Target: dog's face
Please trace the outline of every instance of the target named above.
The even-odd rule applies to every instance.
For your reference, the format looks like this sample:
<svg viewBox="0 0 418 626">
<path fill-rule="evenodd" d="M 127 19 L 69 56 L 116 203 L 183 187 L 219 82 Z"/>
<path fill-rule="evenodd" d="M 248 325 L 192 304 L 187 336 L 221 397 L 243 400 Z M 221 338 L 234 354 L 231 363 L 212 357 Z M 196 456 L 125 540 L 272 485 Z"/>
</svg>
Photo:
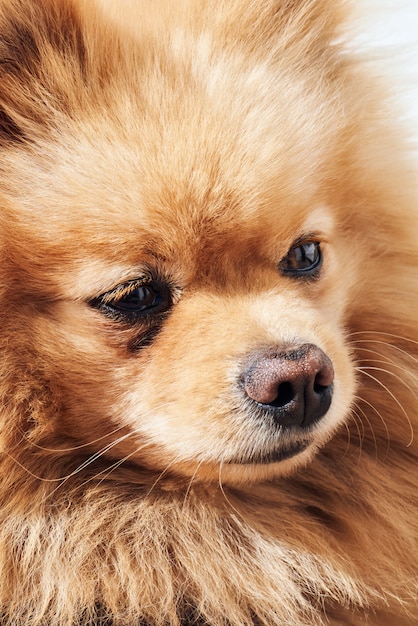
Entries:
<svg viewBox="0 0 418 626">
<path fill-rule="evenodd" d="M 145 56 L 140 45 L 135 69 L 121 67 L 120 74 L 134 72 L 130 84 L 116 76 L 100 94 L 87 94 L 76 116 L 66 116 L 33 146 L 17 142 L 9 147 L 2 166 L 7 175 L 3 250 L 9 330 L 20 336 L 16 362 L 22 361 L 22 377 L 36 376 L 52 405 L 27 426 L 37 443 L 73 441 L 110 465 L 124 459 L 135 465 L 223 482 L 257 480 L 290 472 L 307 463 L 343 423 L 354 397 L 354 369 L 344 335 L 347 305 L 361 259 L 359 252 L 353 253 L 355 226 L 341 220 L 347 180 L 352 175 L 346 153 L 334 149 L 345 129 L 336 96 L 338 79 L 325 75 L 313 82 L 308 65 L 291 71 L 272 59 L 264 63 L 241 50 L 225 65 L 226 48 L 193 33 L 177 42 L 173 34 L 157 44 L 154 53 Z"/>
</svg>

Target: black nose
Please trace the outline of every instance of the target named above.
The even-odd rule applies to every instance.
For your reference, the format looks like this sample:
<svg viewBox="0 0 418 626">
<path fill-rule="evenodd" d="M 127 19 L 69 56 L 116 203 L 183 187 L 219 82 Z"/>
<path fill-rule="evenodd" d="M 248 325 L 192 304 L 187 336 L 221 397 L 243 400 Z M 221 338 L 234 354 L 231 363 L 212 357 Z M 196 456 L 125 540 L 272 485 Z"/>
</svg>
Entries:
<svg viewBox="0 0 418 626">
<path fill-rule="evenodd" d="M 254 401 L 268 416 L 272 416 L 279 425 L 288 427 L 292 426 L 307 427 L 323 417 L 330 407 L 333 389 L 334 372 L 331 360 L 319 347 L 312 344 L 304 344 L 300 346 L 281 350 L 270 349 L 253 355 L 248 362 L 242 378 L 243 387 L 248 398 Z"/>
</svg>

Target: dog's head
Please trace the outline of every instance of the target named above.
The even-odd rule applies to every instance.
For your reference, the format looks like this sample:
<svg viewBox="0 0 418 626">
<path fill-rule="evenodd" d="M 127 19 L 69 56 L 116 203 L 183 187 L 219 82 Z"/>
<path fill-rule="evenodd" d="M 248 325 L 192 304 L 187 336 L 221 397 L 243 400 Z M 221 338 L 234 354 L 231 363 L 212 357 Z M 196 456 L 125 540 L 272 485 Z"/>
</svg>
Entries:
<svg viewBox="0 0 418 626">
<path fill-rule="evenodd" d="M 372 219 L 364 215 L 365 198 L 376 174 L 361 172 L 362 149 L 356 138 L 362 127 L 365 102 L 357 103 L 354 87 L 362 83 L 331 39 L 335 36 L 335 19 L 327 16 L 330 2 L 259 3 L 235 2 L 232 14 L 212 16 L 210 3 L 197 14 L 183 2 L 177 16 L 149 18 L 133 34 L 127 27 L 122 36 L 94 9 L 67 2 L 3 2 L 1 65 L 2 310 L 4 369 L 3 397 L 32 445 L 51 450 L 76 448 L 89 454 L 86 465 L 124 463 L 211 480 L 244 481 L 284 474 L 307 463 L 348 416 L 355 388 L 354 368 L 344 334 L 358 289 L 358 269 L 368 264 L 371 253 L 358 245 Z"/>
</svg>

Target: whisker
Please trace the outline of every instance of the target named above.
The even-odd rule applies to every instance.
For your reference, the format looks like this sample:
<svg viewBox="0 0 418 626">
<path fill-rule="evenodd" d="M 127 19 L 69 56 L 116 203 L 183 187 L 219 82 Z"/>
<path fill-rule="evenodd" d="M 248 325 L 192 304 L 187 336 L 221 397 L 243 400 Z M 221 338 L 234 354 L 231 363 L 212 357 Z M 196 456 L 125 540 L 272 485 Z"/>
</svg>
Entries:
<svg viewBox="0 0 418 626">
<path fill-rule="evenodd" d="M 344 422 L 344 426 L 347 432 L 347 442 L 346 449 L 344 453 L 344 457 L 347 454 L 350 449 L 351 445 L 351 432 L 346 420 Z M 353 415 L 354 413 L 354 419 L 356 416 L 356 414 L 354 410 Z"/>
<path fill-rule="evenodd" d="M 76 446 L 61 448 L 51 448 L 43 446 L 30 439 L 27 434 L 21 428 L 19 431 L 23 439 L 29 443 L 35 448 L 48 452 L 52 452 L 63 453 L 75 451 L 88 447 L 101 441 L 115 434 L 125 428 L 123 425 L 118 427 L 113 430 L 108 432 L 94 440 L 90 440 L 86 443 L 80 444 Z"/>
<path fill-rule="evenodd" d="M 357 411 L 357 410 L 361 412 L 361 410 L 357 405 L 356 408 L 355 416 L 359 419 L 355 420 L 355 421 L 361 447 L 362 447 L 365 437 L 365 428 L 364 423 L 361 417 Z M 359 422 L 361 426 L 361 430 L 358 423 Z"/>
<path fill-rule="evenodd" d="M 362 425 L 363 430 L 363 434 L 361 442 L 361 447 L 363 448 L 364 441 L 366 436 L 365 422 L 368 424 L 373 441 L 375 450 L 375 456 L 377 460 L 378 454 L 378 447 L 376 435 L 372 424 L 366 413 L 359 404 L 356 403 L 355 406 L 356 411 L 355 414 L 358 419 Z"/>
<path fill-rule="evenodd" d="M 373 340 L 368 340 L 355 340 L 353 343 L 357 348 L 358 344 L 366 344 L 368 345 L 373 344 L 381 345 L 397 351 L 401 353 L 405 356 L 410 359 L 415 363 L 418 362 L 418 358 L 413 355 L 406 350 L 398 346 L 384 341 L 377 340 L 371 339 Z M 358 349 L 366 350 L 365 348 L 359 347 Z M 376 353 L 382 356 L 386 356 L 379 353 Z M 418 343 L 417 341 L 412 343 Z"/>
<path fill-rule="evenodd" d="M 99 450 L 90 456 L 73 470 L 71 473 L 66 475 L 59 478 L 52 479 L 47 482 L 57 482 L 61 483 L 58 486 L 46 495 L 44 502 L 52 497 L 66 482 L 81 472 L 87 467 L 96 461 L 110 450 L 129 437 L 135 433 L 129 432 L 112 442 L 100 450 Z M 93 479 L 90 479 L 81 484 L 85 485 Z"/>
<path fill-rule="evenodd" d="M 376 377 L 371 374 L 365 370 L 374 369 L 380 369 L 378 368 L 364 368 L 358 367 L 356 369 L 373 380 L 385 390 L 398 406 L 401 410 L 405 417 L 409 426 L 411 434 L 411 438 L 407 445 L 408 448 L 412 445 L 414 438 L 414 433 L 412 423 L 407 413 L 402 405 L 398 399 L 388 387 L 380 380 Z M 384 369 L 379 371 L 385 371 Z"/>
<path fill-rule="evenodd" d="M 59 478 L 53 479 L 41 479 L 47 482 L 51 482 L 60 483 L 53 491 L 48 493 L 44 500 L 45 501 L 53 496 L 67 481 L 78 474 L 105 454 L 110 450 L 117 445 L 122 441 L 135 433 L 133 432 L 129 432 L 109 444 L 89 457 L 74 470 L 69 474 L 65 476 Z"/>
<path fill-rule="evenodd" d="M 79 473 L 94 462 L 105 454 L 110 450 L 120 443 L 134 434 L 133 432 L 129 432 L 118 438 L 110 443 L 109 444 L 93 454 L 76 468 L 68 477 L 71 477 Z"/>
<path fill-rule="evenodd" d="M 135 450 L 121 458 L 116 461 L 91 477 L 80 486 L 83 486 L 94 480 L 95 481 L 99 476 L 103 475 L 101 479 L 97 483 L 97 485 L 101 485 L 113 472 L 143 449 L 147 447 L 148 443 L 146 443 L 141 446 L 138 446 Z M 136 431 L 132 433 L 132 434 L 136 434 Z"/>
<path fill-rule="evenodd" d="M 359 335 L 363 335 L 367 336 L 372 335 L 380 335 L 396 339 L 413 344 L 418 345 L 418 341 L 411 339 L 411 338 L 396 334 L 378 330 L 371 330 L 367 331 L 357 331 L 349 333 L 348 336 L 350 338 Z M 386 343 L 386 345 L 390 345 L 395 348 L 392 344 L 387 344 L 385 341 L 381 343 Z"/>
<path fill-rule="evenodd" d="M 59 485 L 45 496 L 44 502 L 48 499 L 71 478 L 76 475 L 86 467 L 108 451 L 110 449 L 132 433 L 128 433 L 111 444 L 102 449 L 101 451 L 97 452 L 70 473 L 66 475 L 55 478 L 46 478 L 36 474 L 23 464 L 6 450 L 1 451 L 22 469 L 26 473 L 40 482 L 47 483 L 59 483 Z"/>
<path fill-rule="evenodd" d="M 184 509 L 187 499 L 189 496 L 191 490 L 192 484 L 203 462 L 204 461 L 199 461 L 195 470 L 190 480 L 184 497 L 183 502 L 182 508 Z"/>
<path fill-rule="evenodd" d="M 379 371 L 393 377 L 397 380 L 415 397 L 417 397 L 417 393 L 411 386 L 407 384 L 403 378 L 391 371 L 385 368 L 378 367 L 372 366 L 362 366 L 361 364 L 355 369 L 365 372 L 365 370 L 370 371 L 368 370 L 375 371 Z"/>
<path fill-rule="evenodd" d="M 360 447 L 361 449 L 362 441 L 362 435 L 359 427 L 357 422 L 360 421 L 359 417 L 356 412 L 354 408 L 353 407 L 352 412 L 353 422 L 355 426 L 359 439 Z M 346 449 L 344 453 L 344 455 L 348 453 L 351 447 L 351 442 L 352 434 L 349 423 L 346 422 L 348 421 L 344 421 L 344 426 L 347 432 L 347 442 Z"/>
<path fill-rule="evenodd" d="M 405 373 L 413 379 L 418 380 L 418 376 L 416 376 L 413 372 L 406 369 L 404 364 L 400 363 L 386 355 L 376 350 L 369 349 L 362 347 L 358 348 L 363 352 L 370 354 L 380 358 L 371 358 L 367 359 L 362 357 L 359 358 L 359 363 L 368 362 L 372 362 L 385 364 L 398 369 Z"/>
<path fill-rule="evenodd" d="M 178 462 L 179 458 L 177 455 L 165 468 L 158 476 L 145 495 L 145 497 L 149 497 L 157 485 L 167 473 L 173 465 L 177 462 Z"/>
<path fill-rule="evenodd" d="M 371 403 L 362 397 L 360 396 L 355 396 L 355 399 L 367 405 L 376 413 L 383 425 L 386 433 L 387 444 L 387 451 L 389 450 L 391 437 L 390 436 L 390 432 L 387 425 L 386 421 L 380 411 Z M 372 424 L 365 411 L 356 403 L 356 407 L 361 411 L 369 425 L 376 443 L 375 435 L 374 430 Z"/>
<path fill-rule="evenodd" d="M 236 514 L 239 518 L 243 519 L 243 515 L 232 503 L 226 494 L 222 483 L 222 473 L 223 461 L 220 461 L 219 468 L 218 481 L 220 489 L 221 492 L 223 497 L 227 503 Z"/>
<path fill-rule="evenodd" d="M 389 375 L 397 380 L 416 398 L 418 394 L 418 388 L 415 383 L 418 382 L 418 377 L 413 372 L 407 371 L 401 366 L 381 359 L 362 359 L 357 362 L 357 368 L 380 371 Z M 393 370 L 383 366 L 387 366 L 400 370 L 400 374 L 396 374 Z M 380 364 L 382 367 L 379 367 Z"/>
<path fill-rule="evenodd" d="M 34 473 L 30 469 L 25 466 L 17 459 L 3 448 L 2 453 L 4 454 L 15 463 L 29 475 L 37 480 L 41 482 L 50 483 L 58 482 L 62 481 L 62 478 L 45 478 Z"/>
</svg>

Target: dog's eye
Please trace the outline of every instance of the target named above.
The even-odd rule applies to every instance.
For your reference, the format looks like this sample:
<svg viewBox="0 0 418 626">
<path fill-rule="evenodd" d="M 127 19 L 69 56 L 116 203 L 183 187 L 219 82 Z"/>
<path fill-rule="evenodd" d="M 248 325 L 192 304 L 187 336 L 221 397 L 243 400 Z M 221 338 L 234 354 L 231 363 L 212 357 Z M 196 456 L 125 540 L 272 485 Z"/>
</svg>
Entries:
<svg viewBox="0 0 418 626">
<path fill-rule="evenodd" d="M 161 288 L 151 284 L 138 286 L 128 293 L 112 303 L 114 309 L 124 312 L 128 312 L 141 313 L 145 311 L 160 311 L 165 307 L 167 298 L 165 293 Z"/>
<path fill-rule="evenodd" d="M 307 242 L 292 246 L 285 257 L 280 262 L 279 267 L 282 273 L 289 276 L 300 277 L 310 277 L 314 278 L 318 273 L 322 263 L 322 254 L 319 242 Z"/>
<path fill-rule="evenodd" d="M 165 312 L 170 308 L 172 302 L 171 293 L 169 287 L 163 283 L 154 281 L 145 283 L 131 282 L 121 285 L 114 290 L 106 293 L 91 301 L 90 304 L 104 313 L 115 318 L 119 318 L 130 321 L 134 321 L 138 318 Z"/>
</svg>

